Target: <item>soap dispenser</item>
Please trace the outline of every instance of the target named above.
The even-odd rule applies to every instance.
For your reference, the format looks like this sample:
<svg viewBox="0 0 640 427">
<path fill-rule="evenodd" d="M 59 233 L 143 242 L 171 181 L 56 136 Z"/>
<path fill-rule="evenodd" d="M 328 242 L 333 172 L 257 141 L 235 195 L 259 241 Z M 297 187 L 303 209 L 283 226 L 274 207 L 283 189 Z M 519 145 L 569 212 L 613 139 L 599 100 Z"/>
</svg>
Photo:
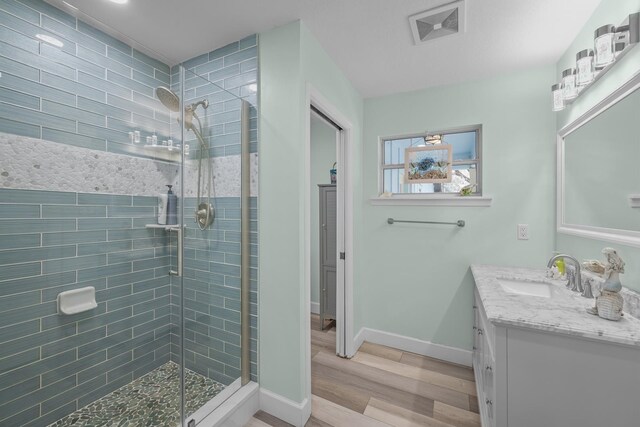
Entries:
<svg viewBox="0 0 640 427">
<path fill-rule="evenodd" d="M 167 218 L 166 225 L 177 225 L 177 197 L 172 191 L 172 185 L 166 185 L 169 189 L 167 195 Z"/>
</svg>

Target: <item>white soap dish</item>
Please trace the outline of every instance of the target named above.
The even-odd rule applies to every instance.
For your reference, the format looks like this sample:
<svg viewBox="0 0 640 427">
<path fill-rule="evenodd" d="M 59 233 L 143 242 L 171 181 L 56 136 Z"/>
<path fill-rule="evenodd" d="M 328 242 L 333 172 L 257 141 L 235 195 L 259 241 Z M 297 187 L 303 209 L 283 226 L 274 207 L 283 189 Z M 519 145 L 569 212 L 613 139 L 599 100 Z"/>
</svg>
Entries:
<svg viewBox="0 0 640 427">
<path fill-rule="evenodd" d="M 57 296 L 58 310 L 59 314 L 71 315 L 80 313 L 94 309 L 98 306 L 95 297 L 95 288 L 92 286 L 82 288 L 63 292 L 62 292 Z"/>
</svg>

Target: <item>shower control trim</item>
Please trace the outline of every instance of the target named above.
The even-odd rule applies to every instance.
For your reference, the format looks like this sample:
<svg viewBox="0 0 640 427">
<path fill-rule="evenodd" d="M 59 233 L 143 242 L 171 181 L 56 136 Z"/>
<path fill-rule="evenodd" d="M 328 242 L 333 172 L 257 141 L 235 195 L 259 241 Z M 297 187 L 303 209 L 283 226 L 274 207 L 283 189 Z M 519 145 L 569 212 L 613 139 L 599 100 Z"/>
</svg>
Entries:
<svg viewBox="0 0 640 427">
<path fill-rule="evenodd" d="M 196 213 L 195 218 L 196 222 L 201 230 L 205 230 L 214 220 L 215 211 L 212 205 L 208 203 L 204 202 L 199 204 Z"/>
</svg>

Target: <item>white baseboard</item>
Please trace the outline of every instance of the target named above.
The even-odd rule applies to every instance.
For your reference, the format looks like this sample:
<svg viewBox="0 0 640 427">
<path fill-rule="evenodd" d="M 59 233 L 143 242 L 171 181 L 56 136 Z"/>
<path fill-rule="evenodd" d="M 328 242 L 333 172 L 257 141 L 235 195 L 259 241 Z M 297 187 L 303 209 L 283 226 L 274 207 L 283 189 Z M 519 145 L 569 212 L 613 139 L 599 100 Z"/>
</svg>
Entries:
<svg viewBox="0 0 640 427">
<path fill-rule="evenodd" d="M 310 305 L 310 309 L 311 313 L 315 314 L 319 314 L 320 312 L 320 307 L 319 303 L 313 302 L 311 302 Z"/>
<path fill-rule="evenodd" d="M 302 402 L 298 403 L 279 395 L 264 388 L 260 388 L 260 409 L 297 427 L 304 427 L 311 414 L 311 404 L 310 400 L 305 398 Z"/>
<path fill-rule="evenodd" d="M 366 331 L 370 329 L 365 328 L 361 328 L 358 333 L 354 338 L 354 345 L 353 343 L 354 354 L 355 356 L 355 354 L 364 342 L 365 340 Z"/>
<path fill-rule="evenodd" d="M 354 339 L 354 348 L 358 349 L 364 341 L 386 346 L 426 356 L 465 366 L 472 366 L 472 352 L 468 350 L 446 346 L 392 333 L 377 330 L 368 328 L 362 328 L 358 333 Z"/>
<path fill-rule="evenodd" d="M 259 388 L 258 384 L 254 382 L 250 382 L 235 392 L 228 398 L 212 413 L 197 424 L 198 427 L 242 427 L 246 425 L 253 416 L 260 408 L 260 401 Z"/>
</svg>

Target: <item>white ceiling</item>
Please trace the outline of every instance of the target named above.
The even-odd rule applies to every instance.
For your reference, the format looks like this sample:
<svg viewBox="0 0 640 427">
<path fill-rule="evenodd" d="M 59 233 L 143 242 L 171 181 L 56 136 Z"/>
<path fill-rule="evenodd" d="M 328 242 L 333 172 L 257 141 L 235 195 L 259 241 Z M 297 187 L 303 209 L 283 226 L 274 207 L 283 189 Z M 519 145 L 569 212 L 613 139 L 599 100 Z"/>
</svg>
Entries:
<svg viewBox="0 0 640 427">
<path fill-rule="evenodd" d="M 364 97 L 372 97 L 477 79 L 512 71 L 556 62 L 601 0 L 466 0 L 467 33 L 414 46 L 407 16 L 451 2 L 447 0 L 131 0 L 128 4 L 118 5 L 106 0 L 65 0 L 81 11 L 160 55 L 173 64 L 193 57 L 254 33 L 259 33 L 297 19 L 302 19 L 324 48 Z M 48 0 L 55 4 L 62 0 Z"/>
</svg>

